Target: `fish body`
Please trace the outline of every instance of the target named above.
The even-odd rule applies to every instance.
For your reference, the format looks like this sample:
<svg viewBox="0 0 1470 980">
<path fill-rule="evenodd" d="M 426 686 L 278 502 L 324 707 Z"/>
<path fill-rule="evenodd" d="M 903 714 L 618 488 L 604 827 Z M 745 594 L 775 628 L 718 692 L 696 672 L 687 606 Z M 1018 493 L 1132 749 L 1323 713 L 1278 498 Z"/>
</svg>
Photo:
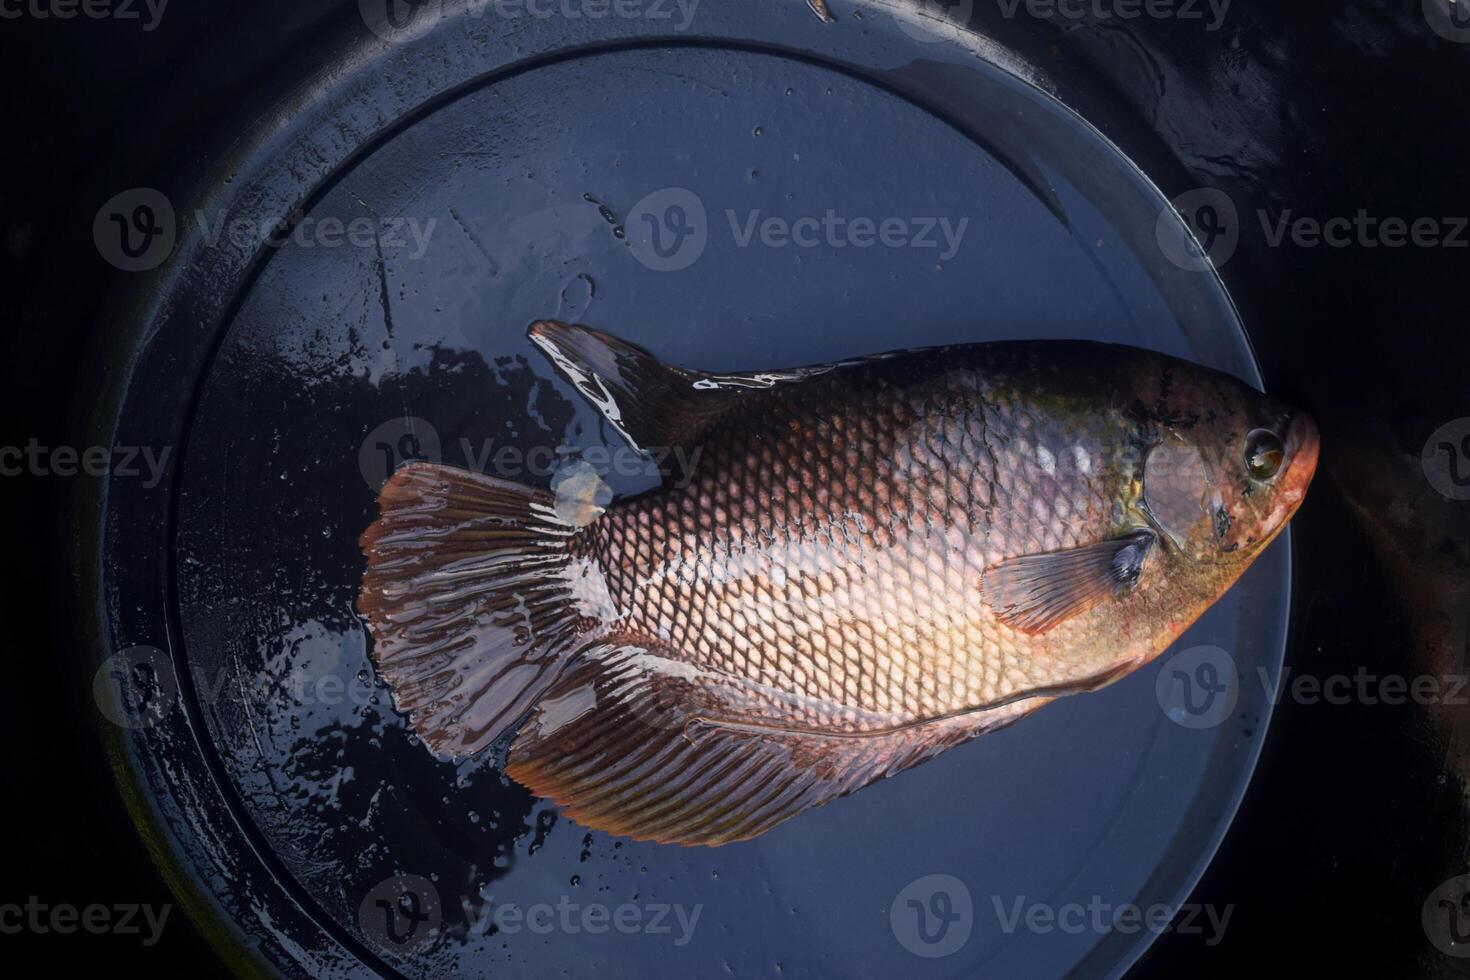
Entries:
<svg viewBox="0 0 1470 980">
<path fill-rule="evenodd" d="M 1315 466 L 1318 440 L 1310 418 L 1224 375 L 1143 350 L 1075 341 L 981 344 L 903 352 L 789 371 L 710 375 L 661 364 L 645 351 L 590 329 L 542 320 L 530 337 L 635 447 L 698 447 L 698 466 L 654 491 L 570 521 L 552 496 L 478 474 L 423 464 L 400 470 L 382 491 L 382 517 L 363 537 L 369 564 L 360 604 L 374 634 L 376 664 L 431 749 L 452 757 L 479 751 L 515 727 L 506 771 L 588 825 L 634 837 L 701 845 L 739 840 L 1019 717 L 1055 697 L 1103 686 L 1158 655 L 1228 589 L 1299 505 Z"/>
</svg>

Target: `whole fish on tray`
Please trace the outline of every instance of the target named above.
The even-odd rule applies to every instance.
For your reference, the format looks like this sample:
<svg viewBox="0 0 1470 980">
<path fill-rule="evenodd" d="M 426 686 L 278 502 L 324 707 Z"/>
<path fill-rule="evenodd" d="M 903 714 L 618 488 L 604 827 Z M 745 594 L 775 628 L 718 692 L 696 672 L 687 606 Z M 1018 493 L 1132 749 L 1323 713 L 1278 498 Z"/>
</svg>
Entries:
<svg viewBox="0 0 1470 980">
<path fill-rule="evenodd" d="M 661 363 L 643 349 L 586 327 L 541 320 L 528 335 L 634 447 L 699 447 L 698 466 L 683 479 L 609 507 L 568 505 L 549 492 L 453 467 L 415 463 L 398 470 L 380 492 L 381 515 L 361 537 L 368 564 L 358 603 L 373 636 L 375 665 L 428 748 L 446 759 L 477 753 L 513 730 L 505 771 L 586 826 L 639 839 L 711 846 L 743 839 L 1026 714 L 1058 696 L 1099 688 L 1155 658 L 1232 585 L 1299 507 L 1317 463 L 1318 435 L 1310 417 L 1221 373 L 1141 349 L 1073 341 L 987 343 L 901 352 L 788 371 L 714 375 Z"/>
</svg>

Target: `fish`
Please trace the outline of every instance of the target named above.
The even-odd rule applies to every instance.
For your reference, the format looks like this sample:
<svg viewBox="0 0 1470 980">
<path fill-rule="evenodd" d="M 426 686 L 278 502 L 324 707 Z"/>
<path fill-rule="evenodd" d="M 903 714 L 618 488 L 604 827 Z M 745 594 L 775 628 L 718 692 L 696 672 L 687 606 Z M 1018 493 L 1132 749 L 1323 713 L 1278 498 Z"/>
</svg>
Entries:
<svg viewBox="0 0 1470 980">
<path fill-rule="evenodd" d="M 376 670 L 422 743 L 438 758 L 455 761 L 490 751 L 509 776 L 583 826 L 632 839 L 699 847 L 742 841 L 1024 716 L 1055 699 L 1104 687 L 1157 657 L 1235 582 L 1297 512 L 1315 470 L 1320 443 L 1312 417 L 1224 373 L 1142 349 L 1083 341 L 990 342 L 901 351 L 788 370 L 710 373 L 663 363 L 645 349 L 586 326 L 541 319 L 527 337 L 632 449 L 697 448 L 697 464 L 646 492 L 613 502 L 582 474 L 553 491 L 439 463 L 412 462 L 395 471 L 379 493 L 379 515 L 359 539 L 367 563 L 358 599 Z"/>
</svg>

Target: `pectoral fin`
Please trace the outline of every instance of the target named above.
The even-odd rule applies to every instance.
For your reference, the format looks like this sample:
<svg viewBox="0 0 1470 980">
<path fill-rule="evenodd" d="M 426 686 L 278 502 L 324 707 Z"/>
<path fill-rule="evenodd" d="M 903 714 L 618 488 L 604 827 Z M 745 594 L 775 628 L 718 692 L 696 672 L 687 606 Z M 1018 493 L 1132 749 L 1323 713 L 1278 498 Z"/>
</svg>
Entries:
<svg viewBox="0 0 1470 980">
<path fill-rule="evenodd" d="M 1083 613 L 1107 597 L 1125 593 L 1134 587 L 1156 539 L 1155 531 L 1144 529 L 1102 542 L 1071 549 L 1009 559 L 983 571 L 982 596 L 1001 622 L 1029 634 L 1039 634 L 1074 616 Z"/>
</svg>

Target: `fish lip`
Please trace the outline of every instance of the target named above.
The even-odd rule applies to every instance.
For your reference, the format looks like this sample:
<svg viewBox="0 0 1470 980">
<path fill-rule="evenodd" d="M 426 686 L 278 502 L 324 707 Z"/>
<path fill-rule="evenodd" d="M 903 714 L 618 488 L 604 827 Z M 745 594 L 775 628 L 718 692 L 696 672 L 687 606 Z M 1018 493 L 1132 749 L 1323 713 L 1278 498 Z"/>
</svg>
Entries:
<svg viewBox="0 0 1470 980">
<path fill-rule="evenodd" d="M 1291 421 L 1286 434 L 1285 451 L 1289 469 L 1287 475 L 1291 489 L 1304 493 L 1315 473 L 1320 453 L 1320 435 L 1314 420 L 1307 413 L 1300 413 Z"/>
</svg>

